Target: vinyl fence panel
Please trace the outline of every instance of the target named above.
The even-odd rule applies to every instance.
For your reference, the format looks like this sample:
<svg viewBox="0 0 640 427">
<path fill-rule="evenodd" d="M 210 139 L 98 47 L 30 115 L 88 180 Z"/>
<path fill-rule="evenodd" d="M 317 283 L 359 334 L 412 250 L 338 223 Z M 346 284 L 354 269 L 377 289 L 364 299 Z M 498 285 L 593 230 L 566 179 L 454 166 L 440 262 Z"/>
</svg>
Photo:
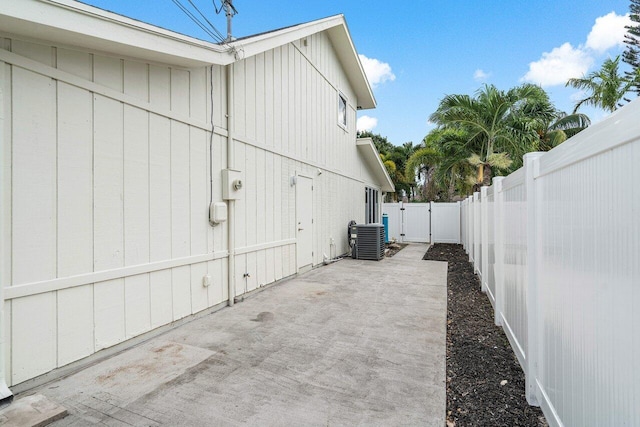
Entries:
<svg viewBox="0 0 640 427">
<path fill-rule="evenodd" d="M 494 178 L 493 185 L 461 203 L 461 231 L 462 241 L 495 309 L 495 322 L 502 326 L 525 373 L 527 401 L 531 404 L 541 406 L 551 426 L 602 426 L 617 425 L 640 426 L 640 220 L 640 187 L 634 184 L 640 180 L 640 100 L 636 100 L 547 153 L 532 153 L 525 155 L 523 168 L 504 178 Z"/>
<path fill-rule="evenodd" d="M 431 202 L 431 239 L 432 243 L 453 243 L 457 244 L 461 242 L 460 229 L 460 202 L 450 203 L 437 203 Z"/>
</svg>

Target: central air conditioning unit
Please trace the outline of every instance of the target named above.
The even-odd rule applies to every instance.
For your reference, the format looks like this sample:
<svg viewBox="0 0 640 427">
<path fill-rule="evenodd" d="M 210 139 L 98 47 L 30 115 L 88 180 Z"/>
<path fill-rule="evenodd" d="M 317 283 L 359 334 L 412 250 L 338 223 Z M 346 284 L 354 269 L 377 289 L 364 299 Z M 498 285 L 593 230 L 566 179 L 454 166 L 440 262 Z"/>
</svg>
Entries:
<svg viewBox="0 0 640 427">
<path fill-rule="evenodd" d="M 351 226 L 351 238 L 353 239 L 352 258 L 363 260 L 381 260 L 384 256 L 385 249 L 384 238 L 384 226 L 381 224 L 356 224 Z"/>
</svg>

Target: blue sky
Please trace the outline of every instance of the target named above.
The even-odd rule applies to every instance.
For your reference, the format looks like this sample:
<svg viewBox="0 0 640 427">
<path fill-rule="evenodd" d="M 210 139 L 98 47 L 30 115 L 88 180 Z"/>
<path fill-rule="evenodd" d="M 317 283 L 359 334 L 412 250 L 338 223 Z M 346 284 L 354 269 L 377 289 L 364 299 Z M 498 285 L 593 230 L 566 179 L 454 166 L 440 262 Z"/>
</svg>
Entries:
<svg viewBox="0 0 640 427">
<path fill-rule="evenodd" d="M 377 109 L 359 112 L 359 125 L 387 137 L 396 146 L 412 140 L 417 145 L 433 126 L 428 121 L 429 115 L 436 109 L 440 99 L 447 94 L 472 94 L 485 83 L 506 90 L 526 81 L 542 85 L 558 108 L 570 113 L 579 94 L 563 85 L 568 77 L 579 77 L 598 68 L 605 59 L 623 53 L 622 37 L 630 0 L 584 0 L 580 2 L 565 0 L 536 0 L 524 1 L 502 0 L 417 0 L 409 1 L 347 0 L 317 0 L 295 1 L 235 0 L 234 4 L 239 13 L 233 20 L 234 36 L 240 37 L 342 13 L 346 18 L 354 43 L 372 83 L 378 104 Z M 211 39 L 177 8 L 171 0 L 83 0 L 89 4 L 172 30 L 207 40 Z M 221 32 L 226 33 L 225 15 L 215 15 L 212 0 L 192 0 Z M 595 122 L 601 120 L 606 113 L 593 109 L 583 109 Z M 179 0 L 188 7 L 189 0 Z"/>
</svg>

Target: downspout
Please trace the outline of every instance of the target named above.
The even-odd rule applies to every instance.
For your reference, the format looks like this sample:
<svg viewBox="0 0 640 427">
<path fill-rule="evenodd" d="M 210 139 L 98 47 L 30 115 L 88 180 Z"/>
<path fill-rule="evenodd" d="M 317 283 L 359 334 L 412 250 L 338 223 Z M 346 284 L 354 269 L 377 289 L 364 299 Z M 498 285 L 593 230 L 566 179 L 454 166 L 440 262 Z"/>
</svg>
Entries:
<svg viewBox="0 0 640 427">
<path fill-rule="evenodd" d="M 233 306 L 235 297 L 235 241 L 234 236 L 235 230 L 234 226 L 235 218 L 235 200 L 228 200 L 228 216 L 227 220 L 228 250 L 228 306 Z M 232 63 L 226 66 L 226 83 L 227 105 L 227 112 L 226 116 L 227 122 L 227 169 L 234 169 L 235 165 L 235 161 L 233 137 L 233 119 L 232 114 L 234 103 L 233 92 L 234 94 L 234 84 L 233 77 L 234 65 Z"/>
<path fill-rule="evenodd" d="M 5 186 L 8 181 L 4 176 L 9 172 L 5 168 L 5 149 L 11 141 L 5 133 L 5 120 L 6 116 L 5 105 L 4 83 L 6 82 L 5 69 L 5 64 L 1 62 L 0 67 L 0 138 L 3 142 L 0 146 L 0 232 L 2 236 L 0 239 L 0 408 L 4 407 L 10 404 L 13 399 L 13 395 L 6 384 L 5 375 L 5 348 L 4 333 L 5 325 L 4 308 L 5 302 L 4 297 L 5 277 L 7 256 L 10 252 L 7 241 L 10 241 L 4 233 L 8 225 L 5 210 L 9 204 L 5 205 L 5 199 L 6 191 Z"/>
</svg>

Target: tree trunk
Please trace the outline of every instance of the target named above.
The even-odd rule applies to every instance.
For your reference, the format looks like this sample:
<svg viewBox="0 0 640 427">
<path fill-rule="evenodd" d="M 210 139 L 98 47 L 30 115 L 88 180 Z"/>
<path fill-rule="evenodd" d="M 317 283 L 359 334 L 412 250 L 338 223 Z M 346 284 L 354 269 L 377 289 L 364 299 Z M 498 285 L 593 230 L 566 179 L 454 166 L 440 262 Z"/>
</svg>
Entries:
<svg viewBox="0 0 640 427">
<path fill-rule="evenodd" d="M 482 181 L 481 181 L 483 186 L 490 186 L 492 182 L 492 170 L 490 165 L 488 164 L 484 164 L 484 176 Z"/>
</svg>

